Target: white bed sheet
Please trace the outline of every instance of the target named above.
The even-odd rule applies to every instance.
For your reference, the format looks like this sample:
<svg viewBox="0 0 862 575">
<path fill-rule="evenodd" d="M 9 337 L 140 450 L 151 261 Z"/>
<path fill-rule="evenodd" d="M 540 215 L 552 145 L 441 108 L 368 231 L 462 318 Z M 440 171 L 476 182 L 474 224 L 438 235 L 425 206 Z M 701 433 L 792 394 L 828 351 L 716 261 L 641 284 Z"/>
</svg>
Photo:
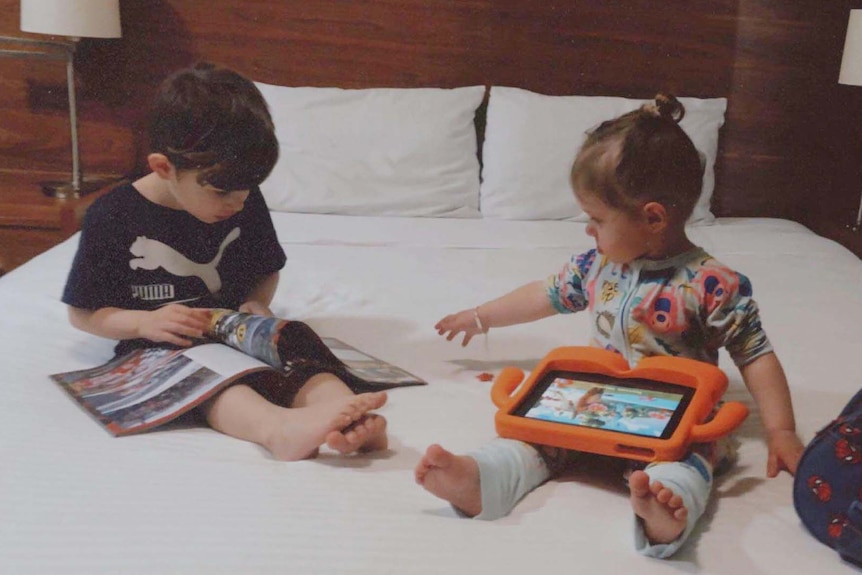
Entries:
<svg viewBox="0 0 862 575">
<path fill-rule="evenodd" d="M 392 447 L 388 453 L 345 458 L 323 453 L 315 460 L 287 464 L 270 460 L 260 448 L 203 428 L 177 429 L 117 439 L 107 434 L 48 379 L 50 373 L 96 365 L 110 358 L 113 343 L 71 329 L 59 297 L 77 242 L 75 237 L 0 279 L 0 517 L 0 574 L 205 573 L 525 573 L 539 565 L 588 572 L 763 574 L 856 572 L 805 532 L 792 507 L 790 476 L 765 479 L 765 449 L 756 412 L 741 427 L 740 463 L 717 483 L 716 495 L 689 544 L 671 561 L 648 560 L 633 552 L 626 490 L 617 477 L 593 473 L 548 483 L 529 495 L 509 517 L 493 522 L 465 520 L 413 482 L 413 468 L 426 447 L 434 441 L 461 453 L 494 437 L 490 384 L 477 379 L 476 374 L 514 364 L 528 369 L 552 347 L 587 343 L 586 315 L 557 316 L 541 322 L 497 330 L 463 348 L 436 335 L 433 325 L 440 317 L 556 271 L 571 253 L 592 246 L 580 223 L 352 217 L 274 213 L 274 222 L 289 258 L 273 305 L 276 314 L 305 320 L 321 334 L 335 336 L 428 379 L 429 386 L 392 390 L 386 408 Z M 862 335 L 862 263 L 845 249 L 789 221 L 766 219 L 720 219 L 712 226 L 691 228 L 693 240 L 752 279 L 765 326 L 790 378 L 801 437 L 806 441 L 839 410 L 860 384 L 857 354 Z M 753 405 L 727 355 L 720 360 L 732 380 L 727 396 Z"/>
</svg>

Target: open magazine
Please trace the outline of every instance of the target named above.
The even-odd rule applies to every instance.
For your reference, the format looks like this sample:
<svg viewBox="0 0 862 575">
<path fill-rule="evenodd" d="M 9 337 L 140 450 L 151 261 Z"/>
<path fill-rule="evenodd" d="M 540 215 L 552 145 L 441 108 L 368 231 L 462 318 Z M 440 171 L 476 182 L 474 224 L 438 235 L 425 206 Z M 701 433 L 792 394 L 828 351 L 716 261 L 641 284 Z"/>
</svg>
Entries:
<svg viewBox="0 0 862 575">
<path fill-rule="evenodd" d="M 149 348 L 135 350 L 94 368 L 50 375 L 54 380 L 115 436 L 142 432 L 172 420 L 209 398 L 241 377 L 262 371 L 276 372 L 283 378 L 305 380 L 303 374 L 325 371 L 335 374 L 356 391 L 371 391 L 403 386 L 423 385 L 427 382 L 400 368 L 366 354 L 335 338 L 321 338 L 303 322 L 254 315 L 226 310 L 213 310 L 206 341 L 190 348 L 178 349 Z"/>
</svg>

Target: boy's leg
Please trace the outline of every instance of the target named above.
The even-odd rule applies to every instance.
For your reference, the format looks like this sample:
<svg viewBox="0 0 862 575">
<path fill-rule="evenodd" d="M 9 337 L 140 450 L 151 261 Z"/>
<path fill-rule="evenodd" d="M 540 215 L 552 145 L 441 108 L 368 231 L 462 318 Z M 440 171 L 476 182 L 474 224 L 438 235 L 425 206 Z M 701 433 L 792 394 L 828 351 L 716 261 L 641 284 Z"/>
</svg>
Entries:
<svg viewBox="0 0 862 575">
<path fill-rule="evenodd" d="M 520 441 L 497 438 L 469 455 L 454 455 L 438 445 L 431 445 L 415 470 L 415 480 L 433 494 L 451 503 L 460 514 L 484 520 L 493 520 L 507 515 L 522 497 L 546 481 L 551 475 L 551 469 L 535 447 Z"/>
<path fill-rule="evenodd" d="M 674 554 L 685 542 L 705 509 L 712 487 L 712 468 L 705 458 L 698 454 L 692 454 L 683 461 L 652 464 L 643 471 L 635 471 L 629 478 L 632 505 L 635 515 L 635 545 L 638 553 L 657 558 L 667 558 Z"/>
<path fill-rule="evenodd" d="M 331 431 L 325 438 L 327 446 L 344 454 L 360 451 L 374 451 L 387 449 L 386 419 L 377 413 L 366 413 L 346 428 Z M 385 392 L 368 393 L 357 396 L 341 379 L 329 373 L 320 373 L 309 378 L 296 394 L 291 404 L 291 408 L 303 408 L 331 402 L 340 398 L 365 397 L 383 399 L 373 409 L 382 406 L 386 399 Z"/>
<path fill-rule="evenodd" d="M 367 427 L 373 430 L 376 426 L 366 426 L 362 419 L 370 416 L 368 412 L 383 405 L 386 400 L 386 393 L 318 395 L 313 403 L 297 407 L 287 408 L 271 403 L 248 385 L 238 384 L 228 388 L 201 406 L 209 425 L 218 431 L 237 438 L 257 443 L 269 450 L 276 459 L 292 461 L 315 456 L 319 447 L 332 436 L 344 435 L 346 428 L 352 425 L 362 428 L 358 433 L 368 438 Z M 323 378 L 324 373 L 310 378 L 307 384 Z"/>
</svg>

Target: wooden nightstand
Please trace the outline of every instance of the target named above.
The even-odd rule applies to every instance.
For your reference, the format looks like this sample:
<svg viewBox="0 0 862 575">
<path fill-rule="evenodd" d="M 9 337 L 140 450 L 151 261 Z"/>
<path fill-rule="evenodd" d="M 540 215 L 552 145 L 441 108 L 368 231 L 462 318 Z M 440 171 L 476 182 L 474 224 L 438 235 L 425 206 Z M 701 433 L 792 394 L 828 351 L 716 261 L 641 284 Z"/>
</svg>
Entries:
<svg viewBox="0 0 862 575">
<path fill-rule="evenodd" d="M 0 171 L 0 274 L 7 272 L 71 236 L 78 230 L 85 211 L 94 200 L 124 181 L 119 176 L 112 179 L 102 188 L 81 198 L 57 199 L 46 196 L 41 189 L 40 182 L 59 179 L 56 174 L 15 171 Z"/>
</svg>

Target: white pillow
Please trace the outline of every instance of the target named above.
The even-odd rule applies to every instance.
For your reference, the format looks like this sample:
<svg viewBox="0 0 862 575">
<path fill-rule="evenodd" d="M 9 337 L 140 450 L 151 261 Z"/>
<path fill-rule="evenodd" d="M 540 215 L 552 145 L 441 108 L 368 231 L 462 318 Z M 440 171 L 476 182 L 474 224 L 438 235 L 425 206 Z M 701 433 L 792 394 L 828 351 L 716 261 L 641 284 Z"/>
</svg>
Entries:
<svg viewBox="0 0 862 575">
<path fill-rule="evenodd" d="M 484 97 L 485 87 L 347 90 L 338 88 L 287 87 L 256 83 L 270 107 L 280 146 L 280 158 L 261 188 L 270 209 L 280 211 L 356 215 L 478 217 L 479 168 L 474 116 Z"/>
<path fill-rule="evenodd" d="M 645 101 L 614 97 L 548 96 L 517 88 L 493 86 L 490 91 L 482 159 L 483 163 L 480 193 L 480 206 L 483 217 L 502 219 L 581 219 L 582 213 L 574 198 L 569 181 L 570 170 L 575 156 L 589 131 L 603 122 L 639 107 Z M 709 223 L 715 219 L 709 208 L 714 186 L 714 166 L 717 153 L 719 128 L 724 124 L 725 98 L 703 99 L 680 97 L 686 113 L 680 125 L 706 159 L 702 193 L 688 223 Z"/>
</svg>

